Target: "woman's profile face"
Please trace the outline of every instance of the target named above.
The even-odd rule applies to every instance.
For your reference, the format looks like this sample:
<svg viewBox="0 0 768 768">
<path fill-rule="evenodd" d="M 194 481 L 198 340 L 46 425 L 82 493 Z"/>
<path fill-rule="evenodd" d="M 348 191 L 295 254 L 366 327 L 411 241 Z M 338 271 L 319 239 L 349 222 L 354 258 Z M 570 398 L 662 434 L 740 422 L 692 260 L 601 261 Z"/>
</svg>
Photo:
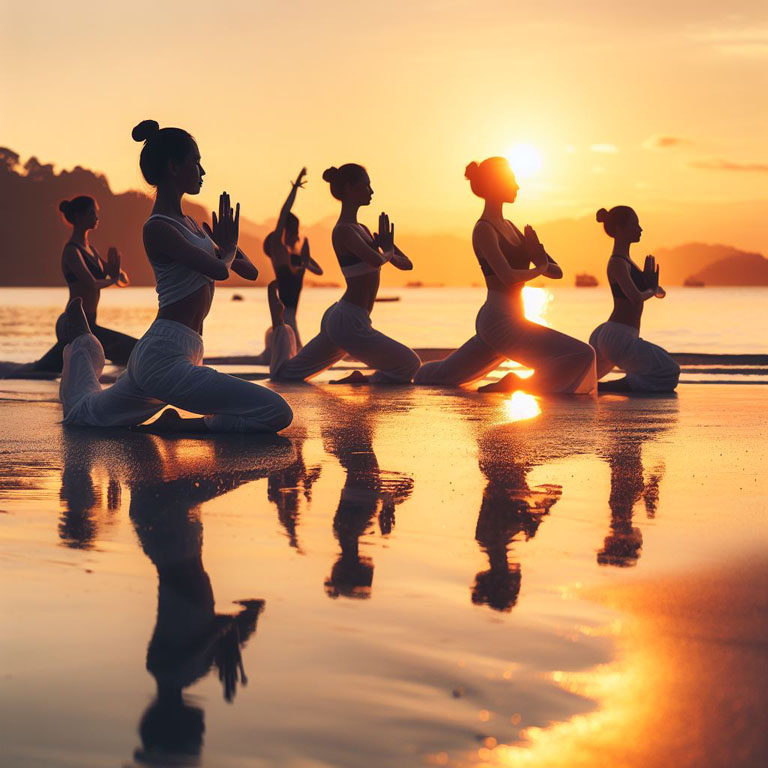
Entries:
<svg viewBox="0 0 768 768">
<path fill-rule="evenodd" d="M 633 213 L 628 222 L 623 228 L 622 226 L 623 233 L 629 242 L 640 242 L 642 231 L 637 215 Z"/>
<path fill-rule="evenodd" d="M 99 219 L 98 212 L 98 207 L 95 203 L 82 213 L 80 222 L 87 230 L 94 229 L 98 226 Z"/>
<path fill-rule="evenodd" d="M 367 173 L 363 173 L 360 178 L 356 182 L 346 185 L 344 199 L 349 202 L 362 206 L 366 206 L 371 203 L 373 192 L 371 185 L 370 179 Z"/>
<path fill-rule="evenodd" d="M 498 194 L 502 201 L 508 203 L 514 203 L 516 199 L 519 190 L 519 186 L 513 173 L 508 164 L 504 164 L 499 167 L 497 176 Z"/>
<path fill-rule="evenodd" d="M 191 141 L 189 151 L 183 161 L 179 164 L 175 164 L 171 163 L 171 171 L 175 181 L 182 193 L 193 195 L 198 195 L 201 189 L 205 172 L 201 164 L 201 158 L 198 146 L 194 141 Z"/>
</svg>

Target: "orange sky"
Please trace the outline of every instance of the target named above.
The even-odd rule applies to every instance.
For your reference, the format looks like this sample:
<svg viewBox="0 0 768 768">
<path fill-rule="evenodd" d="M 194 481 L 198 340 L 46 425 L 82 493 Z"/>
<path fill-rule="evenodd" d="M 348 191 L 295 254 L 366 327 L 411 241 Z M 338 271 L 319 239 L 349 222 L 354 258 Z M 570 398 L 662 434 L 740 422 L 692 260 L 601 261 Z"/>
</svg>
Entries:
<svg viewBox="0 0 768 768">
<path fill-rule="evenodd" d="M 210 204 L 224 187 L 242 202 L 244 215 L 258 221 L 275 215 L 292 175 L 305 163 L 309 168 L 309 188 L 301 195 L 298 212 L 308 222 L 334 214 L 336 207 L 319 175 L 326 166 L 354 160 L 369 166 L 376 195 L 373 208 L 388 210 L 403 230 L 468 232 L 478 211 L 462 172 L 467 161 L 505 152 L 518 141 L 532 144 L 542 157 L 541 171 L 523 182 L 515 216 L 532 222 L 593 212 L 597 207 L 627 202 L 645 210 L 672 202 L 768 200 L 768 8 L 763 0 L 646 2 L 642 3 L 486 0 L 480 4 L 462 0 L 370 2 L 295 2 L 135 0 L 129 3 L 1 0 L 0 63 L 3 72 L 0 144 L 67 168 L 77 164 L 106 172 L 116 190 L 144 187 L 137 168 L 138 146 L 130 140 L 130 128 L 143 117 L 186 128 L 198 138 L 208 175 L 202 201 Z"/>
</svg>

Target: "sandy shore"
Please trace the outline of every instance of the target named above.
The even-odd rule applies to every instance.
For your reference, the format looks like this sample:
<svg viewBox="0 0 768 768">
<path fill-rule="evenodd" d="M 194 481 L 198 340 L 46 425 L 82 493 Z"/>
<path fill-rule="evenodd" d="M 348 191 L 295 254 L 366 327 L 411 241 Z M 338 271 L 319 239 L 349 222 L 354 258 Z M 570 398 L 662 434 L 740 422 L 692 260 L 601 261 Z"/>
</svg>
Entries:
<svg viewBox="0 0 768 768">
<path fill-rule="evenodd" d="M 0 739 L 13 766 L 165 765 L 256 766 L 566 765 L 751 766 L 765 762 L 768 493 L 764 477 L 767 391 L 764 387 L 688 385 L 673 398 L 538 398 L 417 389 L 362 389 L 307 385 L 280 388 L 296 410 L 296 422 L 282 438 L 258 439 L 241 436 L 173 440 L 118 431 L 62 430 L 53 382 L 29 381 L 0 386 L 3 464 L 0 473 L 0 597 Z"/>
</svg>

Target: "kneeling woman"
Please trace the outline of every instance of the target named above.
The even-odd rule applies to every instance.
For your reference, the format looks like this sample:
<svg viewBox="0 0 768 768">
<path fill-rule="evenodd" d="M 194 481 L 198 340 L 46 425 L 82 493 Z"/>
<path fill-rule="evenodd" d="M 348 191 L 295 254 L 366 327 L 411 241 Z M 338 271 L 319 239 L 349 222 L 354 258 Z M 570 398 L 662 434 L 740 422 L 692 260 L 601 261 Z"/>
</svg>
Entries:
<svg viewBox="0 0 768 768">
<path fill-rule="evenodd" d="M 218 372 L 201 364 L 203 356 L 202 327 L 212 303 L 215 280 L 225 280 L 232 270 L 249 280 L 257 278 L 257 269 L 238 248 L 239 206 L 233 212 L 226 192 L 221 197 L 218 217 L 214 212 L 212 228 L 202 229 L 182 212 L 181 201 L 184 194 L 199 194 L 204 173 L 197 144 L 189 133 L 177 128 L 160 129 L 155 121 L 144 121 L 133 129 L 133 139 L 145 142 L 139 163 L 146 182 L 158 188 L 153 213 L 144 225 L 144 244 L 155 274 L 159 305 L 158 316 L 131 353 L 125 374 L 110 388 L 102 390 L 98 380 L 104 364 L 104 348 L 90 331 L 79 297 L 69 303 L 66 314 L 68 344 L 64 352 L 64 366 L 60 389 L 65 424 L 93 426 L 129 426 L 141 424 L 168 404 L 205 416 L 201 418 L 183 419 L 171 408 L 149 427 L 152 431 L 276 432 L 291 424 L 292 410 L 281 396 L 265 388 Z"/>
<path fill-rule="evenodd" d="M 644 302 L 653 297 L 662 298 L 666 295 L 658 283 L 659 273 L 652 256 L 648 256 L 642 271 L 630 259 L 629 252 L 631 243 L 639 242 L 642 232 L 637 215 L 630 206 L 616 206 L 609 211 L 601 208 L 596 215 L 597 221 L 603 223 L 606 234 L 615 241 L 607 268 L 607 275 L 614 302 L 614 308 L 609 320 L 596 328 L 591 335 L 590 342 L 597 354 L 597 377 L 602 378 L 616 366 L 623 370 L 626 376 L 618 380 L 598 383 L 598 391 L 672 392 L 678 384 L 680 367 L 668 353 L 660 347 L 640 338 L 639 332 Z"/>
<path fill-rule="evenodd" d="M 125 365 L 137 341 L 134 337 L 97 325 L 97 313 L 101 290 L 113 285 L 121 287 L 128 285 L 128 276 L 120 267 L 120 255 L 116 248 L 110 247 L 106 264 L 89 241 L 89 231 L 96 228 L 99 222 L 98 207 L 94 198 L 84 195 L 60 202 L 59 209 L 73 231 L 63 250 L 61 262 L 62 272 L 69 289 L 69 301 L 80 297 L 92 332 L 102 344 L 106 358 L 119 365 Z M 59 339 L 56 344 L 42 357 L 30 366 L 34 371 L 58 372 L 62 371 L 64 343 Z"/>
<path fill-rule="evenodd" d="M 525 381 L 524 389 L 540 393 L 589 393 L 595 389 L 595 363 L 593 350 L 587 345 L 562 333 L 527 320 L 524 314 L 522 290 L 526 282 L 540 276 L 556 279 L 562 278 L 562 270 L 545 252 L 533 229 L 526 225 L 524 233 L 503 217 L 503 205 L 515 201 L 519 188 L 506 158 L 495 157 L 468 165 L 465 173 L 474 194 L 486 200 L 484 210 L 473 231 L 473 246 L 488 288 L 487 298 L 477 315 L 475 336 L 442 361 L 424 364 L 414 380 L 416 384 L 461 385 L 481 379 L 508 358 L 535 369 L 534 375 Z M 481 391 L 510 391 L 524 387 L 520 378 L 512 372 L 498 382 L 481 387 Z"/>
<path fill-rule="evenodd" d="M 379 233 L 375 236 L 356 220 L 359 208 L 370 204 L 373 193 L 367 171 L 361 165 L 347 164 L 339 168 L 333 167 L 324 172 L 323 179 L 330 183 L 332 196 L 342 203 L 341 213 L 332 233 L 333 246 L 348 287 L 342 298 L 328 309 L 322 318 L 320 333 L 296 353 L 297 344 L 294 332 L 282 319 L 283 307 L 276 294 L 276 284 L 270 285 L 270 304 L 273 325 L 272 354 L 270 365 L 271 378 L 279 380 L 305 380 L 322 372 L 344 357 L 348 353 L 376 371 L 369 380 L 380 383 L 408 383 L 421 364 L 418 356 L 408 347 L 388 337 L 372 327 L 370 316 L 379 287 L 381 268 L 387 261 L 400 270 L 412 270 L 412 263 L 394 244 L 394 228 L 385 214 L 380 214 Z M 368 380 L 361 372 L 357 371 L 341 381 L 364 382 Z"/>
</svg>

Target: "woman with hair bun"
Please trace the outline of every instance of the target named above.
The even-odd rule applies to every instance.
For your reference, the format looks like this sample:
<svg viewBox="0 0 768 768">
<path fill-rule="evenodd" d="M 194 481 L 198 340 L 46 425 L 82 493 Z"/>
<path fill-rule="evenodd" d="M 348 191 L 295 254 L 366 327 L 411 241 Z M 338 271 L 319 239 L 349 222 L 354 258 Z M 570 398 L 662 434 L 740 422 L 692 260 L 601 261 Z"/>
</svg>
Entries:
<svg viewBox="0 0 768 768">
<path fill-rule="evenodd" d="M 679 382 L 680 367 L 664 349 L 638 337 L 644 303 L 653 297 L 662 298 L 667 294 L 659 284 L 659 270 L 652 255 L 647 256 L 642 271 L 629 257 L 631 243 L 639 242 L 642 231 L 637 214 L 631 207 L 621 205 L 608 210 L 601 208 L 596 215 L 596 220 L 603 225 L 606 234 L 615 241 L 607 267 L 607 275 L 614 302 L 614 308 L 608 320 L 596 328 L 591 335 L 590 343 L 597 353 L 597 378 L 601 378 L 617 366 L 627 374 L 618 380 L 598 383 L 598 391 L 631 392 L 673 392 Z"/>
<path fill-rule="evenodd" d="M 503 216 L 503 204 L 515 202 L 519 188 L 507 160 L 501 157 L 492 157 L 479 164 L 470 162 L 465 172 L 473 193 L 485 201 L 484 210 L 473 231 L 472 243 L 488 288 L 486 301 L 477 314 L 476 335 L 442 361 L 426 363 L 415 377 L 415 383 L 429 385 L 462 385 L 481 379 L 507 358 L 535 369 L 534 375 L 524 383 L 525 388 L 540 393 L 591 393 L 595 387 L 595 356 L 591 347 L 562 333 L 527 320 L 524 314 L 522 291 L 525 283 L 539 276 L 560 280 L 563 271 L 545 251 L 533 229 L 528 225 L 523 232 Z M 480 391 L 510 391 L 523 387 L 520 378 L 511 373 L 497 382 L 481 387 Z"/>
<path fill-rule="evenodd" d="M 92 333 L 79 296 L 70 302 L 65 313 L 65 334 L 69 342 L 65 350 L 60 392 L 66 425 L 105 426 L 133 426 L 141 424 L 169 404 L 205 416 L 185 420 L 172 408 L 143 430 L 157 432 L 277 432 L 291 424 L 292 410 L 281 396 L 267 388 L 220 373 L 203 365 L 202 328 L 214 296 L 214 281 L 227 279 L 232 271 L 253 281 L 259 272 L 238 247 L 239 203 L 233 210 L 227 192 L 220 196 L 219 212 L 212 215 L 212 226 L 198 224 L 182 212 L 183 194 L 199 194 L 204 176 L 198 145 L 189 133 L 179 128 L 160 128 L 155 121 L 145 121 L 133 128 L 132 137 L 144 143 L 139 162 L 145 181 L 156 187 L 155 205 L 143 231 L 145 249 L 156 278 L 159 307 L 157 317 L 131 353 L 126 372 L 112 387 L 102 390 L 98 379 L 104 364 L 104 350 Z"/>
<path fill-rule="evenodd" d="M 373 192 L 367 171 L 362 166 L 352 163 L 326 169 L 322 178 L 329 183 L 332 196 L 341 202 L 341 212 L 332 234 L 332 243 L 347 285 L 343 297 L 328 309 L 322 318 L 320 333 L 298 352 L 294 331 L 283 320 L 284 308 L 277 295 L 275 282 L 268 287 L 273 324 L 271 378 L 278 380 L 306 380 L 329 368 L 348 353 L 376 371 L 369 381 L 394 384 L 410 382 L 420 363 L 418 356 L 408 347 L 388 337 L 372 327 L 370 316 L 379 287 L 381 267 L 388 262 L 400 270 L 412 270 L 412 263 L 394 243 L 394 228 L 385 212 L 379 216 L 379 232 L 375 235 L 357 221 L 359 208 L 370 204 Z M 369 380 L 358 370 L 340 382 L 363 383 Z"/>
<path fill-rule="evenodd" d="M 106 264 L 101 258 L 95 247 L 89 243 L 89 231 L 97 227 L 99 220 L 97 204 L 93 197 L 82 195 L 69 200 L 60 201 L 59 209 L 67 223 L 72 226 L 72 233 L 63 250 L 61 262 L 62 272 L 69 289 L 69 301 L 78 297 L 82 300 L 83 308 L 93 333 L 101 343 L 106 358 L 119 365 L 125 365 L 137 341 L 134 337 L 97 325 L 97 312 L 101 290 L 113 285 L 124 287 L 129 284 L 128 276 L 120 266 L 120 252 L 114 247 L 109 248 Z M 57 373 L 62 371 L 64 342 L 60 340 L 41 358 L 29 366 L 33 371 Z"/>
<path fill-rule="evenodd" d="M 297 323 L 297 308 L 303 285 L 304 274 L 307 270 L 316 275 L 323 275 L 323 270 L 311 256 L 308 238 L 304 237 L 300 248 L 299 218 L 291 212 L 298 190 L 305 186 L 306 168 L 302 168 L 296 179 L 291 185 L 291 190 L 281 209 L 275 230 L 269 233 L 264 240 L 263 247 L 265 254 L 270 258 L 276 277 L 278 295 L 285 307 L 285 322 L 293 329 L 299 350 L 302 345 Z M 265 350 L 259 356 L 259 363 L 269 364 L 271 353 L 271 344 L 272 328 L 267 331 L 265 342 Z"/>
</svg>

